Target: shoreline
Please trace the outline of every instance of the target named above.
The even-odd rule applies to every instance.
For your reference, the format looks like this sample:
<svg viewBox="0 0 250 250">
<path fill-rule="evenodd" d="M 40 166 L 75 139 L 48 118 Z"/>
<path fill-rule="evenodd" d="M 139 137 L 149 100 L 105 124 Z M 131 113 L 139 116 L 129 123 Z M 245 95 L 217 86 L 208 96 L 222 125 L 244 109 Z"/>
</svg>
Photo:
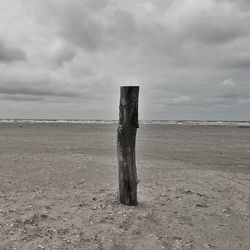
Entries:
<svg viewBox="0 0 250 250">
<path fill-rule="evenodd" d="M 194 125 L 203 126 L 222 126 L 243 127 L 250 127 L 250 121 L 237 121 L 215 120 L 140 120 L 138 125 L 185 125 L 196 126 Z M 61 119 L 0 119 L 0 124 L 24 123 L 27 124 L 118 124 L 118 120 L 101 120 L 103 119 L 97 120 L 95 119 L 91 120 L 83 119 L 77 120 L 71 119 L 73 120 Z"/>
</svg>

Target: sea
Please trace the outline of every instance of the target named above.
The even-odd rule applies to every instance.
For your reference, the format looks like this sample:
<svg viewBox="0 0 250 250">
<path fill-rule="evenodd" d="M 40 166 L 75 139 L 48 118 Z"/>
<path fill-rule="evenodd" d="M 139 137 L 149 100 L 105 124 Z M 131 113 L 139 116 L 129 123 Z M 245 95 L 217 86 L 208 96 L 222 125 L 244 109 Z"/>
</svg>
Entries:
<svg viewBox="0 0 250 250">
<path fill-rule="evenodd" d="M 172 125 L 190 125 L 211 126 L 227 126 L 246 127 L 250 127 L 250 121 L 238 121 L 206 120 L 141 120 L 140 119 L 139 124 Z M 118 124 L 118 120 L 89 120 L 81 119 L 77 120 L 57 119 L 0 119 L 0 123 L 32 123 L 30 124 L 39 123 L 64 123 L 75 124 L 73 123 L 82 124 Z"/>
</svg>

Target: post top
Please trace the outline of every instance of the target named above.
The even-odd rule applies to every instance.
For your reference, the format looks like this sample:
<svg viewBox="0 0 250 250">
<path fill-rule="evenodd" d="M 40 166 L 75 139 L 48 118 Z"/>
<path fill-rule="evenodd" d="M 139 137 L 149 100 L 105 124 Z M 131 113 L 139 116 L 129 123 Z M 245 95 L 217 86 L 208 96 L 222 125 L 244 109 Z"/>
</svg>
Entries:
<svg viewBox="0 0 250 250">
<path fill-rule="evenodd" d="M 139 86 L 121 86 L 121 88 L 139 88 Z"/>
</svg>

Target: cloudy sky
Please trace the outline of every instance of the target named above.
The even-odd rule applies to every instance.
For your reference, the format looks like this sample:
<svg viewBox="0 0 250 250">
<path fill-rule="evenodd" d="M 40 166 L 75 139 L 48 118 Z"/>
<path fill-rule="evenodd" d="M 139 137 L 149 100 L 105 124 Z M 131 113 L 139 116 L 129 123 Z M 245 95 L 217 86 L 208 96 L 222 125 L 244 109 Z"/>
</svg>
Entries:
<svg viewBox="0 0 250 250">
<path fill-rule="evenodd" d="M 250 120 L 250 0 L 244 0 L 93 0 L 0 0 L 0 118 L 42 118 L 85 119 L 118 119 L 119 85 L 140 85 L 139 119 L 203 119 Z"/>
</svg>

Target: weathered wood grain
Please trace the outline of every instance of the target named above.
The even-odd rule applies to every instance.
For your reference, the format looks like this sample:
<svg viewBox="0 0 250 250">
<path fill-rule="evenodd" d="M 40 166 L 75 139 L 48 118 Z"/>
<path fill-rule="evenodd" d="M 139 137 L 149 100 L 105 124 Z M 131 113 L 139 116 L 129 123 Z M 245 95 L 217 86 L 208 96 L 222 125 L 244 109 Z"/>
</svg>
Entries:
<svg viewBox="0 0 250 250">
<path fill-rule="evenodd" d="M 119 199 L 121 203 L 126 205 L 133 206 L 137 205 L 137 183 L 136 160 L 135 152 L 136 134 L 138 126 L 138 106 L 139 86 L 122 86 L 120 90 L 119 124 L 118 128 L 117 147 L 117 153 L 119 169 Z"/>
</svg>

